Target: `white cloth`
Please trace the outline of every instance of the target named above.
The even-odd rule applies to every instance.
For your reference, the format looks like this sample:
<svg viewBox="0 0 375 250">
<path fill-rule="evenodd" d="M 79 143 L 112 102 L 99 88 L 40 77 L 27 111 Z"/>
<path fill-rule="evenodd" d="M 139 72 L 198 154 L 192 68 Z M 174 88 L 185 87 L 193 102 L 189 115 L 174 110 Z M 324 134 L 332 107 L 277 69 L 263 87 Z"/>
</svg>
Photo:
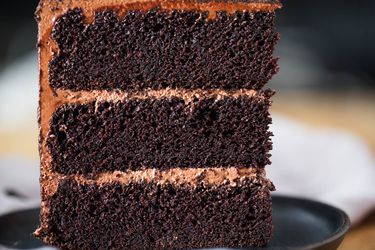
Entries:
<svg viewBox="0 0 375 250">
<path fill-rule="evenodd" d="M 0 215 L 17 210 L 25 209 L 40 206 L 39 179 L 39 173 L 37 163 L 24 160 L 14 156 L 0 158 Z M 11 193 L 16 194 L 20 196 L 20 197 L 8 194 Z"/>
<path fill-rule="evenodd" d="M 273 164 L 267 168 L 269 178 L 273 181 L 277 189 L 276 194 L 283 194 L 291 196 L 306 197 L 327 203 L 338 207 L 347 212 L 353 224 L 358 223 L 370 210 L 375 209 L 375 163 L 372 152 L 360 139 L 349 133 L 335 129 L 318 129 L 310 127 L 280 116 L 274 116 L 271 129 L 274 133 L 273 141 L 274 145 L 272 160 Z"/>
</svg>

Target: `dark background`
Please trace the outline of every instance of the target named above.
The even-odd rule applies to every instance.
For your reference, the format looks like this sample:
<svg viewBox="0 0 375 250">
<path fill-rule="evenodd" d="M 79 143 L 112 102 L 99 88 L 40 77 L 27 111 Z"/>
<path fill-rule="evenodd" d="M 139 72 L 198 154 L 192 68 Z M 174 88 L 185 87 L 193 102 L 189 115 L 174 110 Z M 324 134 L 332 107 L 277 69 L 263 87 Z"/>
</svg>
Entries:
<svg viewBox="0 0 375 250">
<path fill-rule="evenodd" d="M 334 91 L 346 89 L 375 89 L 375 1 L 370 0 L 352 1 L 334 0 L 319 1 L 283 0 L 284 8 L 278 12 L 278 18 L 277 25 L 282 37 L 276 53 L 282 58 L 280 62 L 281 68 L 280 74 L 272 80 L 272 84 L 282 88 L 316 88 Z M 10 63 L 28 52 L 35 51 L 37 28 L 33 16 L 38 0 L 13 0 L 4 2 L 0 11 L 0 72 Z"/>
</svg>

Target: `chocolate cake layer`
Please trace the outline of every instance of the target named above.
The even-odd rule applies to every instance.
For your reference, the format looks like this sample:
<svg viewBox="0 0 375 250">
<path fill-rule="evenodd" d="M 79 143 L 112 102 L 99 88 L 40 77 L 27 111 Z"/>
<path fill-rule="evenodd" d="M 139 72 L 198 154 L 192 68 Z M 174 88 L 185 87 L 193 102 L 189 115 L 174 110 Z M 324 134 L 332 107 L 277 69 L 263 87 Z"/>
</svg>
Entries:
<svg viewBox="0 0 375 250">
<path fill-rule="evenodd" d="M 178 167 L 182 168 L 207 167 L 257 167 L 261 168 L 270 163 L 269 152 L 272 146 L 270 139 L 271 134 L 268 130 L 271 120 L 268 110 L 271 104 L 270 97 L 274 92 L 266 91 L 253 96 L 224 96 L 219 98 L 209 97 L 196 97 L 189 102 L 181 98 L 176 97 L 164 98 L 130 99 L 120 102 L 92 102 L 84 104 L 69 104 L 61 106 L 55 111 L 50 122 L 50 130 L 47 140 L 47 145 L 52 158 L 52 170 L 62 174 L 85 174 L 119 170 L 123 171 L 147 168 L 168 169 Z"/>
<path fill-rule="evenodd" d="M 45 202 L 49 209 L 42 222 L 48 224 L 48 228 L 39 229 L 37 235 L 48 243 L 63 249 L 186 249 L 216 247 L 237 247 L 260 246 L 265 245 L 272 233 L 271 202 L 269 187 L 255 180 L 246 179 L 234 186 L 227 185 L 211 186 L 200 186 L 193 188 L 187 186 L 175 187 L 169 184 L 161 186 L 153 184 L 135 183 L 124 185 L 113 183 L 100 186 L 94 185 L 83 185 L 69 179 L 65 179 L 60 182 L 57 192 Z"/>
<path fill-rule="evenodd" d="M 277 70 L 277 61 L 272 54 L 279 35 L 274 31 L 274 23 L 275 13 L 263 11 L 256 12 L 246 11 L 239 11 L 233 14 L 218 12 L 216 18 L 208 19 L 208 12 L 181 10 L 166 11 L 155 9 L 147 11 L 127 11 L 123 17 L 119 17 L 117 13 L 109 9 L 96 12 L 94 21 L 87 24 L 80 9 L 74 9 L 57 18 L 52 33 L 52 37 L 58 45 L 58 52 L 49 63 L 49 78 L 50 84 L 55 90 L 59 88 L 77 91 L 82 90 L 107 90 L 120 89 L 129 91 L 149 88 L 154 89 L 161 89 L 166 87 L 179 88 L 195 88 L 208 89 L 212 88 L 233 89 L 247 88 L 252 89 L 261 89 Z"/>
</svg>

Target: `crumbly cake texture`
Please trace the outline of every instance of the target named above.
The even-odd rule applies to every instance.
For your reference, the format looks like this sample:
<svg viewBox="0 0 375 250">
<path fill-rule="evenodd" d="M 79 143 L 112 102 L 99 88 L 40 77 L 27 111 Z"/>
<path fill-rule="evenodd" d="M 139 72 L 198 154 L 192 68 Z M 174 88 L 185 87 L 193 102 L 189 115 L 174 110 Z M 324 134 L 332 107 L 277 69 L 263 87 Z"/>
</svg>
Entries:
<svg viewBox="0 0 375 250">
<path fill-rule="evenodd" d="M 60 182 L 57 192 L 47 201 L 50 210 L 46 223 L 50 226 L 44 233 L 51 243 L 63 249 L 191 249 L 223 246 L 232 247 L 244 247 L 252 245 L 265 245 L 272 234 L 271 213 L 271 200 L 268 187 L 259 180 L 244 179 L 235 186 L 231 186 L 223 184 L 216 186 L 207 186 L 201 185 L 196 187 L 184 186 L 176 187 L 171 184 L 162 186 L 153 184 L 133 183 L 122 185 L 114 183 L 106 184 L 100 187 L 92 184 L 82 185 L 71 179 L 65 179 Z"/>
<path fill-rule="evenodd" d="M 63 249 L 187 249 L 221 247 L 248 247 L 266 245 L 272 235 L 272 215 L 270 191 L 274 189 L 273 184 L 266 178 L 265 166 L 270 164 L 271 138 L 269 109 L 274 92 L 266 88 L 266 84 L 278 68 L 273 52 L 278 36 L 274 29 L 275 10 L 282 6 L 276 0 L 42 0 L 37 9 L 40 81 L 39 116 L 40 134 L 39 143 L 41 164 L 40 175 L 42 205 L 39 226 L 34 235 L 48 244 Z"/>
<path fill-rule="evenodd" d="M 219 166 L 223 167 L 234 166 L 243 168 L 256 166 L 261 168 L 270 163 L 269 152 L 272 146 L 268 129 L 271 119 L 268 112 L 270 104 L 269 96 L 273 93 L 268 91 L 255 96 L 227 97 L 218 100 L 213 97 L 193 100 L 187 104 L 183 99 L 172 97 L 168 99 L 131 99 L 124 102 L 113 103 L 109 102 L 62 105 L 55 111 L 51 120 L 50 131 L 47 141 L 47 145 L 52 157 L 52 170 L 62 174 L 89 174 L 94 172 L 138 170 L 143 166 L 151 166 L 158 169 L 168 169 L 178 166 L 182 168 L 211 167 Z"/>
<path fill-rule="evenodd" d="M 112 11 L 103 11 L 97 12 L 93 22 L 85 25 L 81 10 L 75 9 L 65 14 L 57 20 L 51 35 L 59 47 L 59 52 L 50 63 L 49 77 L 52 88 L 59 88 L 75 90 L 114 89 L 118 88 L 129 91 L 149 88 L 156 89 L 162 89 L 166 87 L 179 88 L 197 88 L 208 89 L 212 88 L 231 89 L 245 88 L 260 90 L 277 70 L 277 63 L 272 53 L 279 35 L 274 31 L 274 12 L 237 12 L 233 14 L 228 14 L 223 11 L 218 13 L 216 19 L 208 20 L 208 12 L 186 11 L 160 11 L 153 9 L 146 12 L 142 11 L 130 11 L 120 18 Z"/>
</svg>

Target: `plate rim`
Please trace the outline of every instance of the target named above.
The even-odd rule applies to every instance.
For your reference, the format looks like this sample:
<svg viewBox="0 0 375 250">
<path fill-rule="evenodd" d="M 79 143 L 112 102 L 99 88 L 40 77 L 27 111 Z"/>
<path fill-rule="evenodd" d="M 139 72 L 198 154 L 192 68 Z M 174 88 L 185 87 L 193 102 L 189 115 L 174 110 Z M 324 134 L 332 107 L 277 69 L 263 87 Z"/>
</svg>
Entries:
<svg viewBox="0 0 375 250">
<path fill-rule="evenodd" d="M 347 213 L 342 209 L 330 204 L 320 201 L 316 200 L 313 198 L 309 198 L 298 196 L 291 196 L 280 194 L 272 194 L 272 203 L 275 199 L 279 199 L 292 201 L 295 203 L 302 204 L 305 206 L 303 207 L 318 206 L 333 211 L 341 217 L 342 221 L 341 225 L 337 228 L 335 232 L 328 236 L 326 239 L 316 243 L 309 244 L 303 247 L 303 249 L 316 249 L 327 245 L 333 242 L 337 241 L 341 239 L 342 240 L 351 227 L 351 222 L 349 217 Z"/>
</svg>

